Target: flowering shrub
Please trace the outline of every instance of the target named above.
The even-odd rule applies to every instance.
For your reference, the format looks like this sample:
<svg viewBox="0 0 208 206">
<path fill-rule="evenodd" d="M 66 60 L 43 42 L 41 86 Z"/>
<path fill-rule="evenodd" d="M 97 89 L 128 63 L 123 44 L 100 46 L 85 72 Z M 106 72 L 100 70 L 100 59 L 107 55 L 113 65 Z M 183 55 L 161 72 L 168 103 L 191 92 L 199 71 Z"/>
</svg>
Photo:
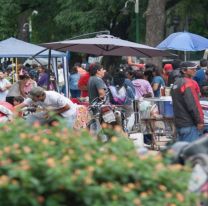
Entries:
<svg viewBox="0 0 208 206">
<path fill-rule="evenodd" d="M 0 131 L 0 206 L 7 206 L 104 206 L 142 206 L 174 206 L 179 205 L 188 206 L 195 205 L 196 196 L 187 192 L 187 181 L 189 177 L 189 173 L 186 168 L 179 165 L 166 165 L 160 155 L 152 156 L 138 156 L 131 141 L 126 138 L 122 138 L 112 137 L 109 143 L 103 144 L 90 136 L 87 131 L 82 131 L 76 132 L 68 130 L 61 125 L 49 128 L 45 128 L 37 124 L 30 127 L 22 122 L 16 122 L 9 125 L 1 126 Z"/>
</svg>

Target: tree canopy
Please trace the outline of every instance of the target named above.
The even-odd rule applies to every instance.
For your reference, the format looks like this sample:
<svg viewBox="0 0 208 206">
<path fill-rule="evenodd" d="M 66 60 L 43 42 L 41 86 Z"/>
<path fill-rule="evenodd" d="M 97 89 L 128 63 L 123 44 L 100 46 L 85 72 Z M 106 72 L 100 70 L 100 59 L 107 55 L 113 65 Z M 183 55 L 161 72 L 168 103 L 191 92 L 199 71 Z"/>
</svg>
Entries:
<svg viewBox="0 0 208 206">
<path fill-rule="evenodd" d="M 30 31 L 30 41 L 37 43 L 68 39 L 81 34 L 104 30 L 109 30 L 111 34 L 120 37 L 124 39 L 135 40 L 135 22 L 134 3 L 130 1 L 127 5 L 129 12 L 126 16 L 121 11 L 125 4 L 126 0 L 87 0 L 83 1 L 75 0 L 53 0 L 55 1 L 47 0 L 0 0 L 0 7 L 1 11 L 0 16 L 0 39 L 4 39 L 13 36 L 25 40 Z M 206 37 L 208 36 L 208 15 L 206 9 L 208 6 L 208 0 L 197 0 L 193 1 L 189 0 L 167 0 L 166 5 L 166 32 L 173 24 L 172 20 L 176 15 L 179 21 L 177 27 L 177 31 L 185 29 L 202 35 Z M 149 0 L 140 0 L 139 17 L 139 25 L 141 42 L 144 42 L 145 38 L 146 24 L 145 14 Z"/>
</svg>

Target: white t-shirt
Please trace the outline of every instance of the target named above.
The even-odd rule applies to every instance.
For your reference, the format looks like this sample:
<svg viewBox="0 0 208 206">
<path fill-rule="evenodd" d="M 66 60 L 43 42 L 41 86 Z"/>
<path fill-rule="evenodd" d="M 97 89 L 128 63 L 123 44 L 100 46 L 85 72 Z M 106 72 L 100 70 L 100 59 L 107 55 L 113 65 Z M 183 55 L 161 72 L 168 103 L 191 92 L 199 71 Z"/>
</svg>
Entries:
<svg viewBox="0 0 208 206">
<path fill-rule="evenodd" d="M 61 69 L 58 69 L 58 74 L 59 86 L 63 86 L 64 84 L 64 75 L 63 68 L 59 68 Z"/>
<path fill-rule="evenodd" d="M 71 100 L 60 94 L 54 91 L 45 91 L 46 95 L 46 97 L 44 101 L 43 102 L 39 101 L 37 102 L 33 102 L 32 99 L 29 98 L 25 99 L 24 104 L 28 105 L 28 106 L 32 104 L 38 105 L 44 108 L 49 108 L 53 110 L 59 109 L 63 107 L 67 104 L 70 106 L 70 109 L 60 114 L 65 118 L 67 118 L 71 116 L 72 115 L 76 115 L 76 111 L 77 105 L 72 102 Z"/>
<path fill-rule="evenodd" d="M 0 80 L 0 88 L 3 88 L 7 85 L 11 85 L 11 84 L 7 79 L 4 79 Z M 0 91 L 0 101 L 5 101 L 6 99 L 7 93 L 8 95 L 8 90 L 7 90 L 3 92 Z"/>
</svg>

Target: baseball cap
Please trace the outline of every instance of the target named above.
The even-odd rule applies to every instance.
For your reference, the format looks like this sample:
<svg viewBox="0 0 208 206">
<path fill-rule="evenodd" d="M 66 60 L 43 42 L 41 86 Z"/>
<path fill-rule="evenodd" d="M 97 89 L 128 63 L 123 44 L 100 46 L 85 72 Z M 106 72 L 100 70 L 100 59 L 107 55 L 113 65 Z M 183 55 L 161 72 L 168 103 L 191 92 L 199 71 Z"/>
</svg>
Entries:
<svg viewBox="0 0 208 206">
<path fill-rule="evenodd" d="M 182 62 L 180 66 L 180 69 L 190 69 L 197 68 L 198 65 L 196 63 L 190 62 Z"/>
<path fill-rule="evenodd" d="M 43 95 L 45 90 L 41 87 L 36 87 L 32 88 L 28 95 L 29 98 L 37 97 L 38 96 L 42 96 Z"/>
<path fill-rule="evenodd" d="M 164 66 L 164 70 L 167 71 L 172 71 L 173 69 L 173 68 L 172 64 L 165 64 Z"/>
</svg>

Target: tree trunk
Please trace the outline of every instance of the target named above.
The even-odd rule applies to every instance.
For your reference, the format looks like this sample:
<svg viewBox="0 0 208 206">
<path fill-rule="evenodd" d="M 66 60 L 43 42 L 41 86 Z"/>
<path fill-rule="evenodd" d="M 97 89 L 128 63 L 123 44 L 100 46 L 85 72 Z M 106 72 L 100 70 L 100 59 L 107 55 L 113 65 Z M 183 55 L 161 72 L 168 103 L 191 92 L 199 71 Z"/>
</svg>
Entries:
<svg viewBox="0 0 208 206">
<path fill-rule="evenodd" d="M 162 41 L 164 37 L 165 21 L 165 16 L 166 0 L 149 0 L 147 10 L 145 14 L 146 14 L 146 43 L 147 45 L 155 47 L 156 46 Z M 152 60 L 151 58 L 151 63 L 153 63 L 161 67 L 162 65 L 162 58 L 153 58 Z"/>
<path fill-rule="evenodd" d="M 18 33 L 17 38 L 27 42 L 29 42 L 30 38 L 29 40 L 30 33 L 29 35 L 29 21 L 28 21 L 30 13 L 28 12 L 30 11 L 24 11 L 26 12 L 22 12 L 18 17 Z"/>
</svg>

